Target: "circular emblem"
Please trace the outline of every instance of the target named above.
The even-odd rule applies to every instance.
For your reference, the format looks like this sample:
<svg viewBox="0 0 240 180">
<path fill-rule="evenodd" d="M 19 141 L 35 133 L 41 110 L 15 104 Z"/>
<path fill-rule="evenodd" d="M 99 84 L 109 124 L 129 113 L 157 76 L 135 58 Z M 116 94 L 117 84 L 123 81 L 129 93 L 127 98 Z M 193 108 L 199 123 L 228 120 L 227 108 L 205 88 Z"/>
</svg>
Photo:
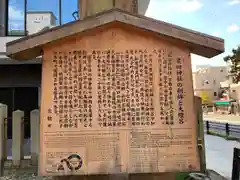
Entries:
<svg viewBox="0 0 240 180">
<path fill-rule="evenodd" d="M 74 154 L 70 155 L 67 159 L 63 159 L 62 158 L 61 163 L 66 163 L 67 166 L 69 170 L 73 171 L 74 170 L 78 170 L 82 167 L 83 163 L 83 162 L 82 158 L 78 155 L 77 154 Z M 59 168 L 59 170 L 64 170 L 61 168 Z"/>
</svg>

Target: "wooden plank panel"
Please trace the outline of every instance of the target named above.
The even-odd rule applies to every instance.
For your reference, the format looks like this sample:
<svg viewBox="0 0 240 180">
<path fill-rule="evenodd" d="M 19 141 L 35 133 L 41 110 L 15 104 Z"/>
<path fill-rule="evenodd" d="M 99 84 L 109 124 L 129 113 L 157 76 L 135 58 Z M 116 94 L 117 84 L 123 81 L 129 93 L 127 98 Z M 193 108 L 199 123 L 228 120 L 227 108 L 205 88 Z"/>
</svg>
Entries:
<svg viewBox="0 0 240 180">
<path fill-rule="evenodd" d="M 157 39 L 149 34 L 134 32 L 120 28 L 110 28 L 97 32 L 94 37 L 91 33 L 82 37 L 77 36 L 71 39 L 67 39 L 57 43 L 45 46 L 44 53 L 42 75 L 41 124 L 41 138 L 40 169 L 41 175 L 79 175 L 114 174 L 124 173 L 129 174 L 186 171 L 198 171 L 200 167 L 197 146 L 196 118 L 194 106 L 190 52 L 183 46 L 176 47 L 170 43 Z"/>
<path fill-rule="evenodd" d="M 80 3 L 79 7 L 80 5 L 80 10 L 81 16 L 80 14 L 80 19 L 83 19 L 89 16 L 95 15 L 96 14 L 113 8 L 113 1 L 115 0 L 102 0 L 98 2 L 100 3 L 96 3 L 96 0 L 80 0 L 79 3 Z"/>
<path fill-rule="evenodd" d="M 115 7 L 129 12 L 137 14 L 138 12 L 138 0 L 116 0 L 115 3 Z"/>
</svg>

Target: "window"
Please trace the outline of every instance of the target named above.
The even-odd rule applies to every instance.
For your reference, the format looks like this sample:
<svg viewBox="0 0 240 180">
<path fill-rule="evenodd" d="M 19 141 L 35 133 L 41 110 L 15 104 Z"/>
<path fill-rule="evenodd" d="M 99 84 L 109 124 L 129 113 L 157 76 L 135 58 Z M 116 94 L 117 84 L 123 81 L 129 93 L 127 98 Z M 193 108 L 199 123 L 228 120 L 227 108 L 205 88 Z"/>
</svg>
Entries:
<svg viewBox="0 0 240 180">
<path fill-rule="evenodd" d="M 213 80 L 213 84 L 216 85 L 216 80 Z"/>
<path fill-rule="evenodd" d="M 6 24 L 7 22 L 6 29 L 6 33 L 1 33 L 10 36 L 23 36 L 28 34 L 32 34 L 38 32 L 47 27 L 52 27 L 64 24 L 69 22 L 74 21 L 78 18 L 78 0 L 44 0 L 40 1 L 32 0 L 9 0 L 7 6 L 6 4 L 7 9 Z"/>
<path fill-rule="evenodd" d="M 202 86 L 206 85 L 204 84 L 209 84 L 209 81 L 207 80 L 203 80 L 202 82 Z"/>
<path fill-rule="evenodd" d="M 223 72 L 223 69 L 221 69 L 220 72 Z"/>
<path fill-rule="evenodd" d="M 217 95 L 217 92 L 214 92 L 214 97 L 218 96 Z"/>
<path fill-rule="evenodd" d="M 26 34 L 26 18 L 25 14 L 26 10 L 26 0 L 9 0 L 8 3 L 8 13 L 7 11 L 8 16 L 8 20 L 7 24 L 8 28 L 7 33 L 8 36 L 22 36 Z"/>
</svg>

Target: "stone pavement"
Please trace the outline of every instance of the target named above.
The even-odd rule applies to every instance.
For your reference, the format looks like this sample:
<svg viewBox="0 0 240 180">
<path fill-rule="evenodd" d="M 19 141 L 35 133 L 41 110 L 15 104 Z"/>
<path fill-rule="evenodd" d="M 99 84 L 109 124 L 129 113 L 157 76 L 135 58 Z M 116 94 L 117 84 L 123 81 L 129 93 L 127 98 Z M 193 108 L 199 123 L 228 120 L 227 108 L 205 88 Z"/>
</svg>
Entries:
<svg viewBox="0 0 240 180">
<path fill-rule="evenodd" d="M 240 148 L 240 143 L 239 143 L 235 141 L 228 141 L 220 137 L 208 135 L 205 135 L 205 139 L 206 157 L 206 164 L 208 169 L 211 169 L 217 172 L 221 175 L 227 178 L 227 179 L 231 179 L 232 168 L 233 156 L 233 151 L 234 147 L 239 148 Z"/>
<path fill-rule="evenodd" d="M 234 115 L 220 115 L 216 114 L 218 115 L 214 114 L 205 114 L 204 113 L 203 118 L 206 122 L 206 120 L 217 122 L 228 123 L 240 125 L 240 116 Z"/>
</svg>

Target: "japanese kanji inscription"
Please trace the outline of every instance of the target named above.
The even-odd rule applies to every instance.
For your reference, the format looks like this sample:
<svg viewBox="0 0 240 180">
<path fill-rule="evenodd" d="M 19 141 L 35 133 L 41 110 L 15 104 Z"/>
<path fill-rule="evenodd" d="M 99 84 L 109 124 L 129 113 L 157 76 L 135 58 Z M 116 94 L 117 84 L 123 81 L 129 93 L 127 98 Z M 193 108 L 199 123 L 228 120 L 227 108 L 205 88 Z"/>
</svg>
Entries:
<svg viewBox="0 0 240 180">
<path fill-rule="evenodd" d="M 41 151 L 40 172 L 44 175 L 79 174 L 139 173 L 153 173 L 180 170 L 199 170 L 199 164 L 196 141 L 195 116 L 193 106 L 193 92 L 192 87 L 190 53 L 186 48 L 176 46 L 148 35 L 133 31 L 129 32 L 120 28 L 109 29 L 98 32 L 95 36 L 89 35 L 67 39 L 52 45 L 46 46 L 44 53 L 42 85 L 41 120 Z"/>
</svg>

